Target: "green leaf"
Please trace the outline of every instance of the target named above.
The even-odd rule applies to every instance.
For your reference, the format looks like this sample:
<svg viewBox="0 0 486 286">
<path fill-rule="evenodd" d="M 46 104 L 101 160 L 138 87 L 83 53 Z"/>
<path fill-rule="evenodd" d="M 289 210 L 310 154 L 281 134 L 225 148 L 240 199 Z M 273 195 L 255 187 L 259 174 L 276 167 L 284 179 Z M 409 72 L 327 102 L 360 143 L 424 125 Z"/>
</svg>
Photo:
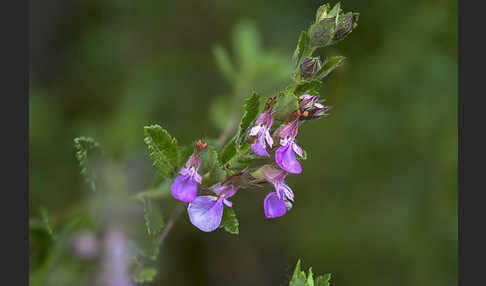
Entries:
<svg viewBox="0 0 486 286">
<path fill-rule="evenodd" d="M 96 179 L 96 175 L 94 170 L 91 166 L 89 159 L 92 155 L 96 154 L 100 151 L 100 147 L 99 143 L 94 140 L 93 138 L 81 136 L 74 139 L 75 156 L 78 162 L 81 169 L 80 173 L 84 176 L 85 180 L 90 186 L 93 191 L 96 190 L 95 179 Z"/>
<path fill-rule="evenodd" d="M 154 278 L 157 273 L 157 271 L 155 268 L 151 267 L 143 267 L 135 276 L 133 281 L 137 283 L 152 282 Z"/>
<path fill-rule="evenodd" d="M 346 57 L 340 56 L 335 56 L 331 58 L 324 63 L 323 64 L 321 68 L 316 75 L 317 78 L 321 79 L 328 75 L 331 72 L 338 67 L 339 67 L 345 58 Z"/>
<path fill-rule="evenodd" d="M 210 182 L 223 180 L 225 177 L 225 172 L 218 163 L 218 154 L 216 149 L 212 146 L 208 144 L 207 152 L 203 153 L 201 157 L 201 169 L 204 173 L 203 178 L 203 184 L 209 184 Z"/>
<path fill-rule="evenodd" d="M 289 286 L 329 286 L 329 281 L 331 277 L 331 274 L 329 273 L 322 275 L 318 276 L 315 281 L 313 277 L 312 267 L 309 268 L 307 276 L 305 272 L 301 270 L 301 260 L 299 259 L 290 282 L 289 281 Z"/>
<path fill-rule="evenodd" d="M 301 60 L 306 48 L 307 36 L 307 32 L 305 31 L 301 31 L 297 45 L 292 58 L 293 60 L 293 64 L 297 67 Z"/>
<path fill-rule="evenodd" d="M 306 281 L 307 280 L 306 277 L 305 272 L 301 271 L 301 263 L 300 259 L 299 259 L 290 282 L 289 281 L 289 286 L 307 286 Z"/>
<path fill-rule="evenodd" d="M 321 275 L 316 278 L 316 281 L 315 285 L 318 286 L 328 286 L 330 285 L 331 273 L 326 273 L 328 274 Z"/>
<path fill-rule="evenodd" d="M 155 205 L 153 203 L 149 198 L 145 197 L 144 199 L 143 197 L 144 209 L 144 216 L 146 229 L 148 234 L 152 236 L 155 236 L 159 234 L 163 229 L 165 225 L 162 214 L 159 208 Z"/>
<path fill-rule="evenodd" d="M 274 116 L 274 118 L 278 121 L 284 121 L 287 117 L 291 113 L 297 109 L 299 109 L 299 100 L 295 93 L 293 88 L 286 88 L 283 92 L 282 90 L 283 96 L 279 96 L 278 100 L 273 110 L 277 112 Z"/>
<path fill-rule="evenodd" d="M 174 176 L 179 163 L 179 157 L 177 140 L 169 135 L 167 131 L 158 125 L 156 124 L 154 125 L 144 127 L 144 140 L 150 152 L 149 155 L 153 162 L 153 165 L 159 172 L 168 177 Z"/>
<path fill-rule="evenodd" d="M 232 234 L 238 235 L 239 233 L 239 227 L 238 229 L 239 224 L 238 220 L 234 211 L 231 207 L 225 206 L 224 206 L 222 219 L 219 228 L 223 228 L 226 231 Z"/>
<path fill-rule="evenodd" d="M 334 36 L 335 26 L 334 19 L 330 18 L 314 24 L 310 27 L 309 31 L 309 35 L 310 43 L 313 47 L 322 47 L 326 46 L 330 43 Z"/>
<path fill-rule="evenodd" d="M 318 9 L 316 13 L 316 16 L 315 23 L 317 23 L 324 19 L 327 15 L 327 11 L 329 10 L 330 6 L 330 4 L 328 3 L 324 3 L 326 4 L 321 5 Z"/>
<path fill-rule="evenodd" d="M 237 137 L 235 136 L 225 145 L 221 152 L 219 158 L 220 164 L 224 169 L 224 165 L 235 156 L 236 152 L 236 143 Z"/>
<path fill-rule="evenodd" d="M 217 64 L 222 74 L 230 83 L 234 81 L 235 74 L 235 70 L 232 64 L 228 54 L 226 50 L 220 45 L 215 45 L 212 50 Z"/>
<path fill-rule="evenodd" d="M 250 97 L 247 98 L 244 105 L 244 109 L 245 111 L 242 117 L 237 134 L 236 145 L 240 145 L 246 137 L 247 130 L 252 122 L 256 119 L 259 112 L 259 105 L 260 99 L 257 93 L 253 91 Z"/>
<path fill-rule="evenodd" d="M 322 82 L 319 80 L 315 80 L 310 82 L 298 85 L 297 86 L 295 90 L 295 94 L 297 97 L 303 94 L 318 95 L 319 95 L 321 86 L 322 86 Z"/>
<path fill-rule="evenodd" d="M 314 282 L 312 270 L 312 267 L 310 267 L 308 271 L 308 275 L 307 277 L 306 284 L 309 286 L 314 286 Z"/>
</svg>

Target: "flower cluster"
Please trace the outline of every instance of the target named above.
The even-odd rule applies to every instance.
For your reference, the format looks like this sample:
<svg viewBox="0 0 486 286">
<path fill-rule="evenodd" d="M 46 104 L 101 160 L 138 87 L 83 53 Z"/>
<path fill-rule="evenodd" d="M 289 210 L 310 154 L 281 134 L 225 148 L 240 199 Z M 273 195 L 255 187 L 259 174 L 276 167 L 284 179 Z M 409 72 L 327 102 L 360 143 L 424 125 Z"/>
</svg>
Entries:
<svg viewBox="0 0 486 286">
<path fill-rule="evenodd" d="M 300 108 L 292 112 L 281 126 L 275 130 L 275 137 L 279 138 L 279 146 L 275 152 L 275 162 L 280 168 L 279 170 L 271 165 L 266 165 L 261 168 L 262 173 L 265 179 L 274 186 L 275 191 L 268 194 L 264 201 L 264 210 L 266 217 L 271 218 L 279 217 L 285 214 L 292 206 L 294 199 L 294 194 L 290 187 L 285 184 L 284 180 L 288 173 L 295 174 L 300 174 L 302 171 L 301 163 L 297 160 L 296 154 L 301 157 L 304 156 L 302 148 L 295 142 L 299 127 L 303 123 L 308 120 L 317 119 L 328 115 L 326 113 L 331 107 L 325 106 L 320 102 L 319 96 L 313 96 L 308 94 L 304 94 L 299 97 Z M 267 104 L 266 109 L 260 116 L 255 125 L 251 130 L 249 136 L 258 136 L 252 146 L 252 150 L 257 154 L 261 156 L 270 156 L 266 149 L 265 140 L 271 149 L 274 141 L 270 133 L 270 128 L 273 121 L 271 110 Z"/>
<path fill-rule="evenodd" d="M 250 149 L 256 154 L 263 157 L 270 157 L 273 152 L 275 156 L 275 163 L 266 164 L 255 170 L 247 168 L 237 172 L 223 181 L 217 183 L 207 189 L 207 194 L 198 196 L 198 186 L 202 181 L 202 177 L 198 172 L 201 161 L 200 157 L 207 144 L 199 140 L 196 145 L 192 154 L 171 186 L 171 190 L 173 197 L 181 201 L 189 203 L 187 210 L 191 223 L 201 230 L 207 232 L 217 229 L 222 221 L 224 206 L 232 207 L 232 202 L 228 200 L 240 189 L 258 185 L 263 180 L 273 185 L 275 191 L 268 194 L 264 200 L 264 213 L 267 218 L 274 218 L 282 216 L 291 208 L 294 201 L 294 194 L 291 188 L 285 184 L 285 179 L 288 174 L 298 174 L 302 172 L 302 167 L 296 156 L 303 157 L 303 149 L 295 142 L 299 127 L 306 121 L 323 117 L 330 108 L 321 103 L 318 96 L 304 94 L 299 97 L 299 108 L 293 111 L 279 127 L 275 129 L 272 136 L 271 130 L 275 113 L 273 109 L 278 99 L 274 96 L 268 99 L 264 109 L 248 132 L 248 137 L 254 139 Z M 250 172 L 261 174 L 259 179 Z M 277 147 L 274 142 L 279 142 Z"/>
</svg>

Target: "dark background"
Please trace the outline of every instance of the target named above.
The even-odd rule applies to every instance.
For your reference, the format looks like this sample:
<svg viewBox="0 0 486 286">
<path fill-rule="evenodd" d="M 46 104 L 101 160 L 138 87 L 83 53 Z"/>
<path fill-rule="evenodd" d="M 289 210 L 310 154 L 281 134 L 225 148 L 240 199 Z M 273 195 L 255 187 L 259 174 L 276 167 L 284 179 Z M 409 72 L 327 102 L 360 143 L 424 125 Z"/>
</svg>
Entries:
<svg viewBox="0 0 486 286">
<path fill-rule="evenodd" d="M 153 285 L 286 285 L 298 256 L 317 273 L 333 272 L 335 285 L 456 285 L 457 269 L 457 1 L 358 1 L 342 1 L 344 10 L 361 12 L 358 27 L 346 40 L 320 53 L 324 55 L 339 54 L 347 57 L 346 64 L 325 80 L 322 93 L 333 109 L 329 118 L 309 123 L 300 130 L 299 141 L 309 154 L 300 176 L 289 176 L 287 182 L 296 193 L 296 203 L 291 212 L 276 221 L 264 218 L 262 203 L 264 194 L 257 192 L 241 193 L 233 200 L 240 222 L 240 235 L 235 237 L 219 231 L 208 234 L 196 230 L 185 215 L 178 221 L 164 245 L 158 260 L 159 275 Z M 29 117 L 30 181 L 29 201 L 31 217 L 37 216 L 40 205 L 48 209 L 54 223 L 63 221 L 68 211 L 90 193 L 83 182 L 73 154 L 73 138 L 81 135 L 92 136 L 101 143 L 105 152 L 131 175 L 125 188 L 134 194 L 144 188 L 153 173 L 143 140 L 143 124 L 159 123 L 181 142 L 187 143 L 202 135 L 216 138 L 221 131 L 215 102 L 242 93 L 247 96 L 253 88 L 270 92 L 284 86 L 290 60 L 299 32 L 310 25 L 320 1 L 105 1 L 31 1 L 31 37 Z M 236 36 L 256 28 L 261 36 L 262 55 L 254 59 L 237 87 L 225 80 L 215 63 L 211 47 L 219 43 L 237 58 L 238 50 L 233 48 Z M 65 271 L 66 282 L 86 273 Z M 48 271 L 59 275 L 62 259 Z M 55 274 L 52 285 L 66 285 Z M 235 65 L 245 66 L 245 62 L 235 60 Z M 172 209 L 173 203 L 169 197 L 167 206 Z"/>
</svg>

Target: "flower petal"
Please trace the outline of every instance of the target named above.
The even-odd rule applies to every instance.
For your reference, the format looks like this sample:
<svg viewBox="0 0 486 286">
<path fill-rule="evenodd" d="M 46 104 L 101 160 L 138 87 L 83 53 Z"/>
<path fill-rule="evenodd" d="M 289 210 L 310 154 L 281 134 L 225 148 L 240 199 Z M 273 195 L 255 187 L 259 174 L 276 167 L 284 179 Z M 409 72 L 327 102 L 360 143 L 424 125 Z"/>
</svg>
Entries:
<svg viewBox="0 0 486 286">
<path fill-rule="evenodd" d="M 252 127 L 249 134 L 251 136 L 256 136 L 259 132 L 262 126 L 261 125 L 257 125 L 253 127 Z"/>
<path fill-rule="evenodd" d="M 267 129 L 265 133 L 265 138 L 270 148 L 274 147 L 273 146 L 274 141 L 271 135 L 270 134 L 269 130 Z"/>
<path fill-rule="evenodd" d="M 290 144 L 286 146 L 280 146 L 277 150 L 275 156 L 276 161 L 279 166 L 284 170 L 290 173 L 296 174 L 301 173 L 302 170 L 300 164 L 297 160 L 294 151 L 292 147 L 292 144 Z"/>
<path fill-rule="evenodd" d="M 191 176 L 178 176 L 174 181 L 172 185 L 171 186 L 171 192 L 174 198 L 184 202 L 190 202 L 194 200 L 196 198 L 197 194 L 197 185 L 196 183 Z"/>
<path fill-rule="evenodd" d="M 303 157 L 303 152 L 301 147 L 299 146 L 294 142 L 293 144 L 293 148 L 294 152 L 300 156 L 301 157 Z"/>
<path fill-rule="evenodd" d="M 202 178 L 200 174 L 195 171 L 194 174 L 194 179 L 197 183 L 201 184 L 202 182 Z"/>
<path fill-rule="evenodd" d="M 191 223 L 195 226 L 201 230 L 205 232 L 209 232 L 213 231 L 218 228 L 221 222 L 223 211 L 223 202 L 216 197 L 212 196 L 198 196 L 194 201 L 189 204 L 188 208 L 188 212 Z"/>
<path fill-rule="evenodd" d="M 268 218 L 274 218 L 282 216 L 286 213 L 287 209 L 285 202 L 285 201 L 279 198 L 276 192 L 271 192 L 273 193 L 268 194 L 265 199 L 264 202 L 264 208 L 265 216 Z"/>
<path fill-rule="evenodd" d="M 288 186 L 284 183 L 279 183 L 278 186 L 278 190 L 276 191 L 282 192 L 289 200 L 294 201 L 294 196 L 293 192 L 289 186 Z"/>
<path fill-rule="evenodd" d="M 264 147 L 261 146 L 260 141 L 259 143 L 258 141 L 251 145 L 252 150 L 257 154 L 261 156 L 265 156 L 268 157 L 270 156 Z"/>
</svg>

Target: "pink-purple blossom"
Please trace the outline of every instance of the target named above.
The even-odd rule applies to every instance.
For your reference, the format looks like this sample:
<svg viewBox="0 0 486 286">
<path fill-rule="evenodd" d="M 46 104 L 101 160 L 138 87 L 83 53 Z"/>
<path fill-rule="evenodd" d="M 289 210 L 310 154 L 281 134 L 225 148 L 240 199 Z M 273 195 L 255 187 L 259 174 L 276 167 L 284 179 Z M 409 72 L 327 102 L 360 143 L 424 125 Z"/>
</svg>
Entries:
<svg viewBox="0 0 486 286">
<path fill-rule="evenodd" d="M 211 232 L 218 228 L 221 222 L 224 208 L 223 204 L 229 207 L 232 207 L 232 203 L 227 199 L 235 194 L 239 187 L 231 185 L 223 185 L 217 184 L 212 190 L 215 195 L 198 196 L 188 205 L 188 212 L 191 223 L 204 232 Z"/>
<path fill-rule="evenodd" d="M 286 171 L 276 169 L 269 165 L 268 165 L 261 168 L 264 177 L 267 181 L 273 184 L 275 191 L 268 194 L 264 201 L 264 210 L 266 218 L 274 218 L 282 216 L 290 209 L 294 200 L 294 194 L 290 187 L 285 184 L 284 180 L 287 175 Z"/>
<path fill-rule="evenodd" d="M 179 172 L 180 176 L 176 178 L 171 186 L 171 192 L 174 198 L 184 202 L 191 202 L 196 199 L 197 195 L 197 184 L 201 184 L 202 178 L 198 171 L 200 164 L 200 160 L 199 156 L 202 149 L 206 148 L 207 143 L 203 143 L 199 140 L 196 145 L 194 153 L 191 155 L 186 163 L 186 167 L 181 169 Z"/>
<path fill-rule="evenodd" d="M 301 166 L 295 155 L 296 154 L 301 157 L 303 156 L 303 152 L 300 146 L 295 143 L 295 137 L 297 134 L 300 122 L 296 119 L 282 126 L 279 131 L 280 141 L 280 147 L 276 150 L 275 157 L 276 163 L 284 170 L 290 173 L 297 174 L 302 172 Z"/>
<path fill-rule="evenodd" d="M 256 122 L 255 126 L 251 128 L 249 135 L 252 136 L 257 136 L 257 138 L 251 146 L 252 150 L 257 154 L 261 156 L 266 156 L 266 157 L 270 156 L 266 149 L 267 142 L 270 148 L 274 147 L 273 146 L 273 139 L 270 133 L 270 129 L 273 123 L 272 113 L 270 108 L 270 110 L 263 112 L 259 117 Z"/>
</svg>

